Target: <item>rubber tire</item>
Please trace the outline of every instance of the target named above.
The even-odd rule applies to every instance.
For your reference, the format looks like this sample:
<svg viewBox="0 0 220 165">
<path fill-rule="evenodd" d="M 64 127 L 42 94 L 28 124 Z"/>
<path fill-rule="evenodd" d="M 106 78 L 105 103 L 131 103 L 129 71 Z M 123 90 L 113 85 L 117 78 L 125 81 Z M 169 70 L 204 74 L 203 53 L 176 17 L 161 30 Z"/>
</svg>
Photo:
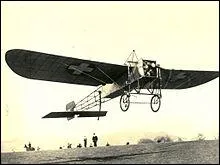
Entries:
<svg viewBox="0 0 220 165">
<path fill-rule="evenodd" d="M 123 112 L 125 112 L 129 109 L 130 103 L 130 98 L 127 94 L 123 94 L 120 99 L 120 107 Z M 127 96 L 128 101 L 128 105 L 125 110 L 124 108 L 123 110 L 122 105 L 122 101 L 124 100 L 122 100 L 124 96 Z M 124 103 L 123 102 L 123 104 L 124 104 Z"/>
<path fill-rule="evenodd" d="M 157 112 L 160 108 L 161 104 L 161 100 L 159 96 L 158 95 L 154 95 L 151 99 L 150 106 L 151 104 L 151 109 L 153 112 Z M 157 109 L 155 110 L 154 111 L 152 104 L 154 103 L 152 103 L 154 98 L 157 97 L 159 100 L 159 105 Z"/>
</svg>

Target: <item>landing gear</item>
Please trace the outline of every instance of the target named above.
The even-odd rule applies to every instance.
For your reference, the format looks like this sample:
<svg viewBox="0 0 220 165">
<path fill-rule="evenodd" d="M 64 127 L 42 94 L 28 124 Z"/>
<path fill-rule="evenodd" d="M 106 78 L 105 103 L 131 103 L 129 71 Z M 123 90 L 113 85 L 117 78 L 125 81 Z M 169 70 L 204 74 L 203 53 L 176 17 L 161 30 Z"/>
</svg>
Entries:
<svg viewBox="0 0 220 165">
<path fill-rule="evenodd" d="M 122 95 L 120 99 L 120 107 L 123 112 L 126 112 L 128 109 L 130 105 L 130 94 L 126 93 Z"/>
<path fill-rule="evenodd" d="M 157 73 L 155 77 L 145 77 L 145 80 L 142 80 L 142 82 L 139 82 L 139 79 L 131 83 L 128 83 L 128 85 L 125 92 L 121 95 L 120 102 L 120 107 L 123 112 L 127 111 L 130 105 L 130 103 L 143 104 L 150 104 L 151 109 L 153 112 L 157 112 L 160 109 L 162 96 L 161 91 L 161 78 L 160 69 L 161 68 L 157 67 Z M 142 95 L 146 95 L 151 96 L 151 98 L 150 102 L 136 102 L 130 101 L 130 96 L 135 94 Z M 141 92 L 141 89 L 147 89 L 146 92 Z M 143 81 L 147 81 L 147 83 L 143 85 Z M 136 92 L 131 92 L 133 90 Z M 137 81 L 137 85 L 136 83 Z"/>
<path fill-rule="evenodd" d="M 150 94 L 153 94 L 154 92 L 154 87 L 152 83 L 148 83 L 147 85 L 147 89 Z M 149 84 L 149 85 L 148 86 L 148 84 Z"/>
<path fill-rule="evenodd" d="M 151 108 L 153 112 L 157 112 L 159 110 L 161 103 L 161 99 L 159 98 L 162 98 L 158 95 L 154 95 L 151 99 L 150 106 L 151 104 Z"/>
</svg>

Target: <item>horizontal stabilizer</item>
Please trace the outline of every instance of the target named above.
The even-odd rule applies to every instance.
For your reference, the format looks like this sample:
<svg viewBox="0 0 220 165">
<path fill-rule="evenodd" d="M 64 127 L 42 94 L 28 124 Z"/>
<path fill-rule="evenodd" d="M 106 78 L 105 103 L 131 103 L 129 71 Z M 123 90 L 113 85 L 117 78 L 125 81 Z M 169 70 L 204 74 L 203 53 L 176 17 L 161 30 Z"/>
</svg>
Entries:
<svg viewBox="0 0 220 165">
<path fill-rule="evenodd" d="M 75 111 L 71 112 L 52 112 L 41 118 L 64 118 L 75 117 L 76 114 L 78 118 L 79 117 L 97 117 L 106 116 L 107 111 Z"/>
</svg>

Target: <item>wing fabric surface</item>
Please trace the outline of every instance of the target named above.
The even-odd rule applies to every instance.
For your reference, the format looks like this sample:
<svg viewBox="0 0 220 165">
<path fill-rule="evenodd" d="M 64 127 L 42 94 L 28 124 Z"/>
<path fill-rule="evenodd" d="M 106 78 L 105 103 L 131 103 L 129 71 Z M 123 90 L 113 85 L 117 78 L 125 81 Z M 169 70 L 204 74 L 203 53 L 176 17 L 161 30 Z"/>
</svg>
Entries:
<svg viewBox="0 0 220 165">
<path fill-rule="evenodd" d="M 212 80 L 220 76 L 218 71 L 205 71 L 185 70 L 175 70 L 165 69 L 161 68 L 161 89 L 184 89 L 197 86 L 203 84 Z M 154 78 L 150 77 L 143 77 L 139 79 L 139 84 L 142 90 L 150 87 L 146 84 L 151 84 L 151 82 L 154 82 Z M 122 88 L 114 92 L 113 92 L 106 96 L 106 98 L 114 98 L 119 96 L 123 94 L 124 92 L 129 90 L 128 85 L 123 85 Z M 135 81 L 131 84 L 130 85 L 130 89 L 135 89 L 133 88 L 137 87 L 137 81 Z M 155 87 L 153 88 L 157 88 L 159 87 Z"/>
<path fill-rule="evenodd" d="M 107 83 L 112 83 L 112 81 L 116 81 L 123 73 L 127 71 L 127 67 L 125 66 L 113 64 L 99 62 L 95 61 L 85 60 L 75 58 L 60 56 L 43 53 L 26 50 L 17 49 L 13 49 L 6 52 L 6 61 L 8 65 L 13 71 L 19 75 L 27 78 L 34 79 L 50 81 L 66 83 L 74 84 L 89 85 L 94 86 L 103 85 Z"/>
<path fill-rule="evenodd" d="M 162 79 L 161 86 L 162 84 L 161 89 L 183 89 L 197 86 L 203 84 L 212 80 L 220 76 L 218 71 L 204 71 L 186 70 L 173 70 L 165 69 L 161 68 L 161 75 Z"/>
<path fill-rule="evenodd" d="M 41 118 L 64 118 L 75 117 L 73 116 L 78 115 L 78 117 L 97 117 L 106 116 L 107 111 L 75 111 L 71 112 L 52 112 Z"/>
</svg>

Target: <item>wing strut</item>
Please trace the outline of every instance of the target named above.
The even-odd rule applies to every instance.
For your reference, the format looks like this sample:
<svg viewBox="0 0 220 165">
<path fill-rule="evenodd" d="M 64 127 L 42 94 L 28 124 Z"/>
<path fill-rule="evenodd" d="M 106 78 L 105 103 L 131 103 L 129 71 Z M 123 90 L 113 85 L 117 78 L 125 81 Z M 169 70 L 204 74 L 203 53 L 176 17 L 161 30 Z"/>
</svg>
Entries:
<svg viewBox="0 0 220 165">
<path fill-rule="evenodd" d="M 101 110 L 101 91 L 98 91 L 99 95 L 99 113 Z M 99 121 L 99 117 L 98 115 L 98 119 Z"/>
</svg>

